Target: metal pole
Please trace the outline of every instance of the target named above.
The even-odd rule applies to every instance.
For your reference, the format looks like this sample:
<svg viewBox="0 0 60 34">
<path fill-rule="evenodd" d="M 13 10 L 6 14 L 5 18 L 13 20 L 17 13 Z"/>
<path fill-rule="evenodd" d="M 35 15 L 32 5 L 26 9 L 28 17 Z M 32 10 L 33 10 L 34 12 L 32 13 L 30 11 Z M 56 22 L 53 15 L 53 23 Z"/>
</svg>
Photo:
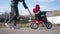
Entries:
<svg viewBox="0 0 60 34">
<path fill-rule="evenodd" d="M 32 15 L 29 9 L 28 10 L 32 18 Z"/>
</svg>

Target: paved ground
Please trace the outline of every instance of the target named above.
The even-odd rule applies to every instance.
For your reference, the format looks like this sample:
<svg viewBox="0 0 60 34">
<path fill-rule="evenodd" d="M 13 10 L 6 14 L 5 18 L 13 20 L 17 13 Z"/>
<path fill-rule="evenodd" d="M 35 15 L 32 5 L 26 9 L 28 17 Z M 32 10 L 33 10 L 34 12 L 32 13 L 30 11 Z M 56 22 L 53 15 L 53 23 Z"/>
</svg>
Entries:
<svg viewBox="0 0 60 34">
<path fill-rule="evenodd" d="M 58 27 L 59 28 L 55 27 L 51 29 L 48 29 L 44 28 L 40 27 L 42 28 L 36 29 L 26 28 L 22 28 L 18 30 L 11 29 L 5 28 L 0 28 L 0 34 L 60 34 L 60 28 Z"/>
</svg>

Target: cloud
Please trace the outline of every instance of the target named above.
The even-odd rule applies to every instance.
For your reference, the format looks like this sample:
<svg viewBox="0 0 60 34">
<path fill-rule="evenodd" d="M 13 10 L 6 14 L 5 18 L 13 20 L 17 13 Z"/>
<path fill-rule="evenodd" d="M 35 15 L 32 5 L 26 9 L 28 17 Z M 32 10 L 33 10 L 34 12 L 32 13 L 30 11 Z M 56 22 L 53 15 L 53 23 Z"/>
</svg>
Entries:
<svg viewBox="0 0 60 34">
<path fill-rule="evenodd" d="M 47 6 L 42 6 L 41 4 L 40 8 L 41 6 L 41 11 L 46 11 L 47 10 Z"/>
<path fill-rule="evenodd" d="M 33 0 L 35 1 L 46 2 L 52 2 L 56 0 Z"/>
<path fill-rule="evenodd" d="M 45 6 L 39 6 L 42 8 L 48 8 Z"/>
</svg>

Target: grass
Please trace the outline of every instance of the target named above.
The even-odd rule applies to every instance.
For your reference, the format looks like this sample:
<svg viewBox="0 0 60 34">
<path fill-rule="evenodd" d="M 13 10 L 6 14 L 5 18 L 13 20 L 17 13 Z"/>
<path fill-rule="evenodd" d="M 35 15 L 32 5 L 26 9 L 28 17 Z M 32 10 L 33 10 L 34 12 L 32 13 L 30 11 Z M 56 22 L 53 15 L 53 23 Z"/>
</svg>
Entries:
<svg viewBox="0 0 60 34">
<path fill-rule="evenodd" d="M 29 25 L 32 23 L 29 23 L 25 24 L 18 24 L 16 25 L 23 28 L 27 28 L 31 26 Z M 6 28 L 5 24 L 4 23 L 0 23 L 0 28 Z M 60 27 L 60 24 L 53 24 L 53 27 Z M 40 27 L 44 27 L 43 24 L 40 24 Z M 11 27 L 13 27 L 13 24 L 11 24 Z"/>
<path fill-rule="evenodd" d="M 4 23 L 0 23 L 0 28 L 5 28 L 6 26 L 5 27 Z"/>
<path fill-rule="evenodd" d="M 26 23 L 28 24 L 18 24 L 16 25 L 23 28 L 31 26 L 30 25 L 30 23 Z M 4 23 L 0 23 L 0 28 L 6 28 L 5 24 Z M 13 24 L 11 24 L 11 27 L 13 27 Z"/>
</svg>

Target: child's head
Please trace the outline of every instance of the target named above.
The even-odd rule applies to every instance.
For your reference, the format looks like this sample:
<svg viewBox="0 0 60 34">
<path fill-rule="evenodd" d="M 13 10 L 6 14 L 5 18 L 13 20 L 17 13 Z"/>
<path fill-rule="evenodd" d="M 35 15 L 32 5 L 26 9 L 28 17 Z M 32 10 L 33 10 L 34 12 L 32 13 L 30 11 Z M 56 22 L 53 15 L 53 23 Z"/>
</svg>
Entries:
<svg viewBox="0 0 60 34">
<path fill-rule="evenodd" d="M 37 9 L 41 9 L 40 8 L 39 4 L 36 4 L 35 8 Z"/>
<path fill-rule="evenodd" d="M 34 13 L 36 13 L 40 12 L 40 8 L 39 4 L 36 4 L 35 8 L 33 10 Z"/>
</svg>

